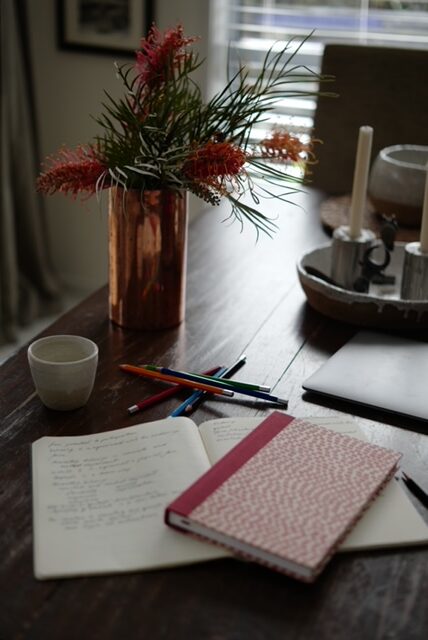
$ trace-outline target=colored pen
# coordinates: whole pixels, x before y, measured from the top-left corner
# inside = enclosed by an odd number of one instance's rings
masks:
[[[154,371],[150,371],[142,367],[126,364],[119,365],[120,369],[133,374],[158,380],[177,384],[212,393],[229,397],[233,397],[234,393],[232,390],[215,387],[210,385],[185,379],[167,375]]]
[[[143,400],[132,405],[127,409],[128,413],[132,415],[144,409],[157,404],[161,402],[166,399],[175,395],[179,392],[183,390],[183,386],[179,385],[175,385],[166,389],[161,392]],[[225,369],[221,367],[216,367],[203,373],[206,375],[214,375],[218,372]],[[206,393],[204,392],[196,392],[199,393]]]
[[[205,392],[195,392],[190,398],[181,405],[184,414],[187,415],[191,414],[206,398],[209,395]],[[228,378],[233,375],[245,364],[246,360],[246,356],[243,354],[235,363],[228,368],[220,369],[214,376],[221,378]],[[177,415],[181,415],[181,412],[177,414]]]
[[[406,474],[402,471],[403,481],[404,483],[411,493],[428,509],[428,496],[422,488],[411,478]]]
[[[170,415],[170,417],[176,417],[184,414],[189,415],[193,409],[192,408],[194,403],[199,399],[200,403],[205,398],[209,396],[209,393],[205,391],[196,391],[184,401],[180,405],[174,409]],[[220,378],[225,371],[226,371],[226,367],[222,367],[214,376]],[[187,410],[190,405],[191,409]]]
[[[165,367],[161,367],[152,365],[144,364],[143,367],[148,370],[158,372],[166,375],[170,375],[185,379],[201,382],[224,388],[236,387],[240,389],[245,389],[264,392],[270,392],[270,387],[262,385],[259,385],[232,380],[224,381],[215,376],[208,376],[201,374],[190,373],[176,370]]]
[[[242,389],[237,386],[229,385],[228,382],[218,379],[211,379],[211,389],[213,388],[224,391],[228,390],[240,394],[262,399],[271,402],[285,406],[288,406],[288,401],[273,395],[259,391],[246,389]],[[158,373],[159,372],[141,368],[145,375],[150,373],[154,377],[158,376],[159,378],[172,382],[180,383],[180,382],[195,386],[195,388],[202,388],[195,385],[200,385],[201,383],[193,379],[196,376],[188,375],[175,376]],[[208,391],[213,392],[209,389],[201,389]],[[138,366],[133,368],[138,370]]]

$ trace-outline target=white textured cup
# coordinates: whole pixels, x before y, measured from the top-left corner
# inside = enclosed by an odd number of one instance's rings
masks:
[[[30,369],[37,392],[44,405],[51,409],[62,410],[69,410],[76,409],[85,405],[93,389],[98,360],[98,347],[94,342],[84,337],[73,335],[54,335],[37,340],[30,345],[27,352]]]

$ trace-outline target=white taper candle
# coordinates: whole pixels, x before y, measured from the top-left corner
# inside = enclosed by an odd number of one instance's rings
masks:
[[[358,238],[361,232],[363,216],[366,206],[368,176],[369,172],[373,132],[373,127],[365,125],[360,127],[359,132],[358,143],[355,163],[349,222],[349,234],[350,238],[354,239]]]
[[[420,236],[420,248],[422,253],[428,253],[428,163],[426,166],[426,177],[425,186],[424,199],[422,213],[422,218]]]

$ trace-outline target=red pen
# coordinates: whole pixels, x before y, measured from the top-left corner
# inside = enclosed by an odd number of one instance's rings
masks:
[[[184,385],[177,384],[161,392],[141,401],[134,404],[130,406],[127,410],[130,415],[134,414],[141,410],[143,410],[177,394],[177,393],[185,388]],[[204,372],[203,371],[203,375],[213,375],[222,368],[220,367],[216,367]]]

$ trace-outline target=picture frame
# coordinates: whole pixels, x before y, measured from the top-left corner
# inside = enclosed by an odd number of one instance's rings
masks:
[[[153,0],[57,0],[58,46],[62,49],[122,56],[132,56],[138,48],[141,38],[146,35],[153,21]]]

